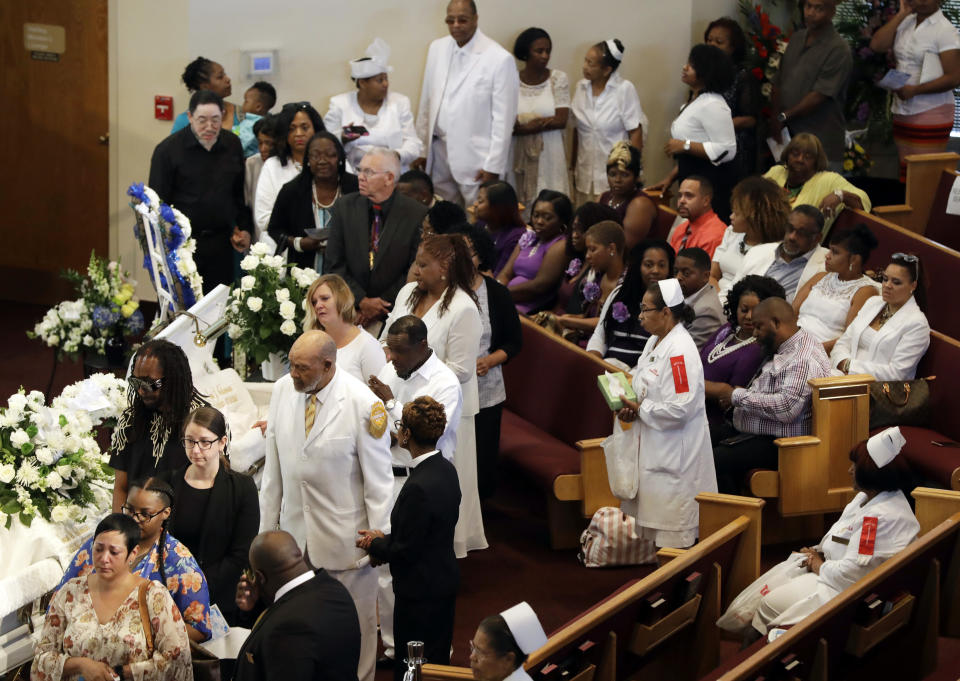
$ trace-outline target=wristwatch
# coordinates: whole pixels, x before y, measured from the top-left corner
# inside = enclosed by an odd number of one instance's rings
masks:
[[[684,141],[683,150],[685,151],[689,151],[691,147],[691,140],[688,139]]]
[[[777,120],[782,124],[787,122],[787,117],[786,113],[781,111],[777,116]]]
[[[388,411],[392,411],[396,406],[397,402],[395,401],[397,400],[392,398],[386,402],[385,406]]]

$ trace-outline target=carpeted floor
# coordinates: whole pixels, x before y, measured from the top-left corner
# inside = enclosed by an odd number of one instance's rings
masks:
[[[548,548],[544,504],[538,493],[520,480],[506,479],[501,481],[497,494],[484,508],[484,519],[489,549],[472,553],[461,562],[461,587],[457,602],[452,665],[468,666],[468,640],[472,638],[479,620],[523,600],[528,601],[538,614],[546,631],[551,632],[614,591],[627,581],[648,574],[652,568],[587,569],[579,565],[574,551],[553,551]],[[0,404],[21,385],[28,390],[46,390],[53,366],[53,352],[37,340],[29,340],[24,333],[44,315],[45,307],[18,303],[3,303],[7,321],[0,329]],[[960,640],[941,639],[939,670],[926,681],[955,681],[960,673]],[[77,362],[65,361],[56,366],[51,394],[55,396],[67,385],[82,378],[82,366]],[[777,546],[765,548],[762,561],[765,568],[782,559],[790,547]],[[390,681],[391,671],[379,670],[376,681]],[[723,657],[736,651],[736,645],[723,645]]]

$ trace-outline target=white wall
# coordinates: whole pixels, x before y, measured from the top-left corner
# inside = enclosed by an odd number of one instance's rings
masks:
[[[198,54],[222,63],[233,82],[232,102],[240,103],[249,82],[240,56],[242,50],[278,49],[278,75],[270,79],[277,89],[279,102],[310,100],[323,115],[329,97],[352,88],[347,61],[360,56],[375,36],[385,39],[392,48],[391,88],[408,95],[416,107],[429,40],[445,35],[445,0],[371,0],[364,2],[277,0],[267,3],[244,0],[167,0],[163,3],[111,0],[111,203],[111,253],[145,281],[132,231],[132,217],[124,192],[131,182],[147,180],[151,150],[168,132],[170,123],[153,120],[153,95],[173,95],[177,112],[185,109],[189,97],[179,80],[183,67]],[[478,0],[481,29],[509,49],[521,29],[537,25],[550,32],[554,46],[551,67],[566,71],[573,85],[580,77],[582,58],[589,45],[609,37],[619,37],[627,47],[621,74],[635,84],[651,125],[644,157],[647,181],[656,181],[668,170],[670,161],[661,153],[670,122],[685,95],[678,76],[692,42],[699,41],[707,22],[715,16],[736,14],[736,0]],[[150,292],[149,283],[141,281],[141,294]]]

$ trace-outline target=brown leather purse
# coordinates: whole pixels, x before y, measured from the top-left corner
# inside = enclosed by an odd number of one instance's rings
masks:
[[[928,383],[936,378],[934,375],[929,377],[907,381],[875,381],[870,384],[870,405],[869,426],[870,430],[892,426],[925,426],[928,418],[930,393]]]

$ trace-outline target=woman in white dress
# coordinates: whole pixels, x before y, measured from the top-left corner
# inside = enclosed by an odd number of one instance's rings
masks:
[[[850,453],[850,472],[857,495],[844,509],[839,519],[816,546],[802,548],[772,570],[788,570],[785,582],[772,588],[760,600],[754,611],[737,612],[736,621],[745,628],[747,641],[766,634],[771,627],[795,624],[906,547],[917,537],[920,527],[901,488],[910,481],[909,469],[898,455],[905,441],[898,427],[889,428],[858,444]]]
[[[618,39],[610,39],[594,45],[586,52],[583,68],[583,78],[577,84],[571,106],[575,121],[571,164],[574,168],[576,197],[574,203],[579,206],[588,201],[598,201],[599,197],[608,187],[606,172],[607,159],[615,143],[622,140],[629,141],[630,145],[641,151],[648,123],[634,85],[620,76],[617,71],[623,58],[624,46]]]
[[[364,329],[356,325],[355,299],[348,285],[338,274],[328,274],[317,278],[308,289],[306,296],[307,303],[303,327],[306,332],[315,329],[326,331],[337,345],[337,366],[366,384],[371,376],[376,376],[386,363],[386,357],[380,342]]]
[[[476,270],[467,243],[460,234],[429,235],[420,244],[412,270],[414,280],[399,290],[394,307],[385,324],[381,340],[386,340],[387,330],[397,318],[412,314],[422,319],[428,330],[428,344],[436,354],[459,378],[463,394],[463,403],[454,456],[461,489],[461,507],[454,540],[456,555],[460,558],[465,557],[468,551],[486,548],[477,484],[477,460],[474,416],[479,412],[479,396],[476,367],[481,351],[482,324],[476,295],[472,287]]]
[[[733,162],[737,152],[737,145],[731,110],[722,95],[734,81],[735,71],[732,60],[723,50],[711,45],[698,44],[693,47],[681,72],[681,82],[690,88],[689,99],[670,126],[670,138],[664,147],[664,152],[675,159],[676,164],[666,178],[649,189],[667,190],[675,181],[681,183],[691,175],[705,176],[714,186],[712,208],[723,221],[729,218],[730,206],[729,199],[731,188],[737,180],[738,167]]]
[[[866,373],[881,381],[901,381],[915,378],[918,365],[930,344],[930,328],[924,312],[926,297],[921,275],[921,260],[914,254],[895,253],[885,270],[882,279],[881,296],[868,299],[835,345],[830,355],[831,366],[846,374]]]
[[[879,293],[879,286],[869,277],[864,274],[864,268],[871,252],[878,244],[876,237],[865,224],[859,223],[852,229],[844,229],[833,234],[825,260],[825,272],[816,274],[801,287],[792,304],[797,313],[799,326],[816,336],[823,344],[828,354],[836,342],[859,312],[865,302]]]
[[[763,243],[782,241],[785,233],[790,211],[790,207],[784,193],[777,185],[763,177],[751,176],[738,183],[732,192],[730,223],[713,255],[710,283],[718,290],[719,296],[723,299],[735,281],[744,257],[751,247]]]
[[[517,120],[514,126],[513,173],[512,185],[516,188],[519,202],[525,206],[525,216],[529,217],[532,199],[544,188],[569,194],[568,180],[563,135],[569,115],[570,97],[568,78],[564,72],[548,67],[553,45],[549,34],[541,28],[532,27],[525,30],[518,36],[513,49],[514,56],[526,65],[519,72],[520,84]]]
[[[621,504],[622,511],[636,518],[638,534],[650,543],[649,554],[653,559],[656,547],[687,548],[697,540],[699,514],[695,496],[701,492],[716,492],[717,484],[705,405],[703,371],[698,349],[683,323],[692,317],[692,309],[686,306],[678,281],[672,277],[650,285],[643,297],[640,316],[643,326],[651,335],[633,371],[632,385],[637,395],[637,402],[623,399],[624,407],[617,413],[619,421],[627,423],[640,422],[632,427],[639,442],[639,483],[637,496]]]
[[[308,102],[286,103],[277,117],[274,155],[265,161],[258,180],[254,204],[254,217],[258,240],[269,240],[270,246],[276,248],[276,243],[266,234],[275,201],[283,185],[292,180],[302,171],[308,143],[315,133],[325,130],[321,116]]]
[[[347,154],[348,166],[353,172],[367,151],[374,147],[388,148],[399,154],[403,171],[408,170],[410,162],[422,155],[422,144],[416,133],[409,97],[389,90],[389,74],[393,69],[388,64],[390,49],[382,39],[376,38],[366,51],[366,57],[350,61],[351,77],[356,84],[357,90],[336,95],[330,99],[329,107],[324,119],[325,128],[340,138]]]

